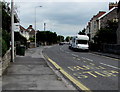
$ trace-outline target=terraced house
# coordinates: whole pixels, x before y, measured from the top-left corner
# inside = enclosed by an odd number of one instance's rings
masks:
[[[117,21],[118,22],[117,7],[118,3],[109,3],[109,11],[105,12],[106,11],[101,11],[96,15],[94,15],[91,19],[89,23],[88,21],[88,24],[86,28],[86,34],[89,34],[90,36],[90,41],[94,43],[94,40],[93,39],[97,31],[101,29],[102,28],[106,27],[107,25],[106,26],[108,20],[109,21]]]

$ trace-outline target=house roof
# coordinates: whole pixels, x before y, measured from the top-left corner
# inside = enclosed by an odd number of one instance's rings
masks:
[[[29,34],[34,35],[35,35],[35,30],[31,30],[29,33]]]
[[[20,25],[21,26],[19,26],[21,31],[24,31],[29,32],[30,35],[35,35],[35,31],[32,27],[31,25],[26,29]],[[31,28],[31,32],[30,30]]]
[[[27,31],[25,28],[20,25],[20,27],[19,25],[20,30]]]
[[[96,18],[98,18],[107,12],[104,11],[100,11],[95,17]]]
[[[105,16],[115,9],[117,9],[117,7],[114,7],[107,12],[98,18],[99,19],[103,18]]]
[[[33,26],[31,25],[27,28],[27,32],[28,31],[30,35],[34,35],[35,34],[35,30],[31,27]],[[30,30],[31,28],[31,32]]]
[[[94,19],[101,17],[101,16],[107,12],[104,11],[99,11],[99,13],[98,14],[93,16],[90,21],[90,22]]]

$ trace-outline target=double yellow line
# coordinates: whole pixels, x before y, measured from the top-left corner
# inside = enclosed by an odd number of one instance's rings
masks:
[[[61,68],[63,67],[61,67],[51,59],[47,56],[45,54],[46,59],[54,65],[61,73],[65,76],[78,87],[82,90],[86,92],[93,92],[88,88],[79,81],[78,81],[75,79],[70,75]]]

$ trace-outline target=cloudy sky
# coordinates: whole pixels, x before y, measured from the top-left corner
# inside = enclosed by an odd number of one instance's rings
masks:
[[[75,35],[81,30],[86,27],[87,24],[92,17],[92,16],[96,14],[100,11],[108,11],[109,6],[109,2],[115,2],[120,0],[32,0],[30,1],[26,0],[19,1],[17,0],[15,3],[15,7],[17,7],[18,13],[20,19],[20,23],[23,27],[27,28],[29,25],[33,25],[34,28],[35,22],[35,8],[36,6],[36,18],[37,28],[35,29],[42,31],[43,29],[43,24],[46,23],[46,30],[49,30],[55,32],[60,35],[69,36]],[[37,7],[38,6],[43,6],[41,7]],[[7,0],[8,2],[10,1],[8,0]]]

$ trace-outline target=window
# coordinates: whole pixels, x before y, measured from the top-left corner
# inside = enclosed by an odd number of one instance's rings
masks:
[[[77,40],[77,44],[87,44],[88,41],[86,40]]]
[[[118,20],[119,19],[115,18],[114,17],[113,22],[118,22]]]

